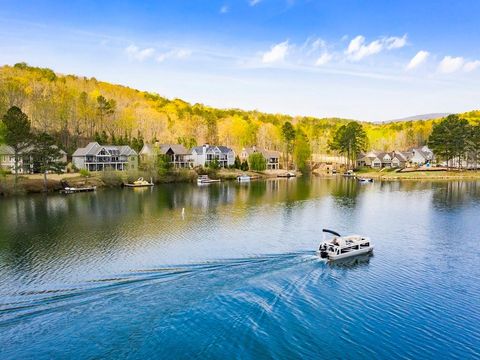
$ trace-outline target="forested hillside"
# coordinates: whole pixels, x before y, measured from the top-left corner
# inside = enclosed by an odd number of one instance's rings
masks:
[[[182,143],[188,147],[206,142],[226,145],[238,150],[243,146],[256,144],[269,149],[284,150],[281,127],[287,120],[305,133],[313,153],[328,152],[328,142],[333,132],[349,120],[334,118],[293,117],[284,115],[234,109],[225,110],[212,108],[201,104],[190,104],[179,99],[168,99],[159,95],[76,75],[60,75],[49,69],[32,67],[24,63],[12,65],[0,67],[0,114],[4,114],[11,106],[17,105],[29,116],[34,130],[47,132],[55,136],[61,146],[71,153],[76,147],[94,139],[116,143],[129,143],[137,147],[144,141],[149,142],[157,140],[161,142]],[[370,148],[385,150],[423,145],[431,131],[433,120],[378,124],[367,122],[362,123],[367,134]],[[464,114],[471,122],[480,120],[480,110]]]

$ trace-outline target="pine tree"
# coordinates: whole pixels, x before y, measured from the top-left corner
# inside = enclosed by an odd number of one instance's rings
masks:
[[[5,144],[11,146],[14,152],[14,158],[15,164],[14,169],[15,177],[15,181],[14,185],[16,190],[18,179],[18,174],[20,155],[22,151],[28,148],[31,142],[31,124],[27,115],[22,112],[20,108],[13,105],[2,118],[3,128],[3,135]]]

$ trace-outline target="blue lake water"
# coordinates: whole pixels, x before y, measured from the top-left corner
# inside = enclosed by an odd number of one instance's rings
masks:
[[[0,359],[61,359],[236,358],[240,359],[345,358],[353,359],[392,358],[430,359],[449,358],[480,358],[480,182],[377,182],[373,184],[359,184],[352,180],[306,178],[260,181],[248,184],[224,183],[201,187],[188,184],[158,186],[152,189],[104,190],[89,194],[37,196],[0,199]],[[314,255],[324,226],[345,234],[357,233],[370,236],[375,245],[374,255],[331,264],[320,260]]]

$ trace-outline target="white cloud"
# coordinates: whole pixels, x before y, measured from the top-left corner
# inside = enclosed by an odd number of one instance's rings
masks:
[[[480,60],[473,60],[475,61],[470,61],[465,63],[463,69],[466,72],[470,72],[475,70],[480,67]]]
[[[389,50],[401,48],[405,46],[407,42],[407,34],[402,37],[391,37],[378,39],[368,43],[365,42],[365,36],[359,35],[350,41],[350,42],[345,52],[348,58],[353,61],[358,61],[366,57],[379,53],[385,49]]]
[[[402,37],[390,37],[385,39],[385,41],[387,49],[395,49],[404,47],[407,43],[407,34],[406,34]]]
[[[162,62],[168,59],[175,59],[182,60],[187,58],[191,56],[192,52],[190,50],[186,49],[175,49],[177,50],[172,50],[158,55],[156,59],[158,63],[159,62]]]
[[[271,49],[263,54],[262,58],[262,62],[265,63],[272,63],[284,60],[288,52],[289,48],[288,40],[283,42],[275,45],[271,47]]]
[[[303,45],[301,48],[302,51],[305,51],[306,55],[310,55],[321,49],[322,49],[326,47],[326,43],[323,39],[319,38],[309,38]]]
[[[325,52],[318,58],[315,64],[317,66],[321,66],[326,64],[331,61],[333,57],[332,54]]]
[[[249,5],[251,6],[255,6],[261,2],[261,0],[249,0]]]
[[[383,50],[383,43],[379,40],[375,40],[368,44],[365,43],[365,36],[359,35],[351,40],[348,47],[346,51],[347,56],[354,61],[358,61],[368,56],[378,53]]]
[[[129,45],[125,50],[129,57],[136,60],[141,61],[142,61],[154,55],[155,50],[152,48],[139,49],[138,47],[134,45]]]
[[[457,57],[445,56],[440,63],[438,67],[438,71],[442,73],[451,73],[455,72],[459,70],[463,67],[465,60],[461,57]]]
[[[229,8],[228,5],[223,5],[220,9],[220,13],[223,14],[225,14],[229,12]]]
[[[406,67],[406,70],[411,70],[418,67],[426,61],[429,56],[430,55],[428,51],[420,50],[422,51],[417,52],[417,53],[410,61]]]

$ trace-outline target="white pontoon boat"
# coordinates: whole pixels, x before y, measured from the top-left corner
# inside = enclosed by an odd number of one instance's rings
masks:
[[[210,179],[208,175],[199,175],[197,179],[197,184],[200,185],[214,183],[220,182],[220,179]]]
[[[374,247],[371,243],[370,238],[357,235],[342,236],[336,232],[323,228],[324,236],[326,232],[335,236],[331,239],[321,243],[317,252],[321,258],[327,258],[330,260],[335,260],[372,252]]]

